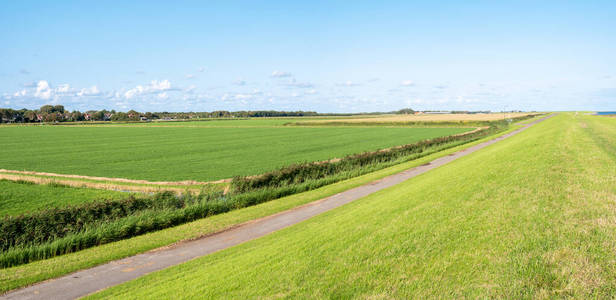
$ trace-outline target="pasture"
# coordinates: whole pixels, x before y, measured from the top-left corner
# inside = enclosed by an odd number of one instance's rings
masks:
[[[241,175],[255,175],[294,163],[326,160],[360,152],[376,150],[432,138],[460,133],[472,130],[471,128],[335,128],[314,128],[270,126],[271,120],[263,120],[265,127],[254,127],[261,120],[245,120],[251,123],[251,127],[224,127],[204,128],[178,123],[162,126],[148,125],[142,126],[123,125],[111,126],[9,126],[0,128],[0,167],[6,169],[51,172],[55,173],[163,181],[173,181],[188,180],[207,181],[228,178]],[[215,123],[228,124],[244,120],[226,121],[194,122],[198,125]]]
[[[108,190],[104,190],[81,188],[75,188],[51,184],[37,184],[4,180],[0,180],[0,217],[11,215],[17,215],[49,208],[80,204],[93,201],[113,199],[120,199],[128,197],[127,193]]]
[[[616,119],[562,113],[518,135],[398,185],[262,238],[152,274],[96,294],[89,298],[120,298],[125,299],[182,297],[275,298],[424,298],[429,297],[460,298],[609,298],[616,293],[616,263],[613,258],[616,247],[616,171],[615,167]]]

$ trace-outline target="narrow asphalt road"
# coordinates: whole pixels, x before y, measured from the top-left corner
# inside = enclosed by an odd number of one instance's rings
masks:
[[[378,191],[395,185],[474,152],[525,130],[531,126],[553,116],[551,115],[532,122],[514,131],[488,141],[473,146],[452,154],[434,160],[428,163],[340,193],[320,200],[266,217],[245,223],[227,230],[195,240],[181,243],[169,247],[140,254],[87,269],[20,289],[14,290],[2,295],[0,299],[72,299],[84,296],[95,292],[142,276],[146,274],[172,266],[255,239],[300,222]]]

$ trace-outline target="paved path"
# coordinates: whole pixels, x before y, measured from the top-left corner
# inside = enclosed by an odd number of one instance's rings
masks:
[[[1,296],[0,299],[72,299],[87,295],[102,289],[116,285],[171,266],[255,239],[289,226],[293,225],[320,214],[366,196],[380,190],[390,187],[474,152],[506,138],[510,137],[551,116],[548,116],[530,123],[515,131],[446,156],[434,160],[428,163],[340,193],[320,200],[266,217],[242,224],[236,227],[203,238],[148,252],[101,265],[10,292]]]

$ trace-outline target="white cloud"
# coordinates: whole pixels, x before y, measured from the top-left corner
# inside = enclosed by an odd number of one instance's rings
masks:
[[[199,67],[198,70],[198,72],[204,72],[205,70],[205,68],[203,67]]]
[[[141,86],[138,86],[125,92],[124,95],[125,98],[129,99],[136,95],[141,94],[146,90]]]
[[[195,85],[191,85],[187,87],[184,91],[188,93],[190,93],[195,92],[193,91],[197,88],[196,87]]]
[[[317,91],[315,89],[311,89],[307,91],[306,90],[305,94],[312,95],[317,94]]]
[[[306,82],[298,82],[294,79],[291,79],[289,82],[285,83],[283,83],[283,85],[294,88],[313,88],[314,86],[313,84]]]
[[[241,79],[239,79],[235,81],[232,83],[239,86],[243,86],[246,85],[246,81]]]
[[[285,72],[276,70],[272,72],[271,77],[276,78],[282,78],[291,77],[292,75],[291,73],[287,72]]]
[[[51,93],[52,91],[49,84],[46,80],[42,80],[37,83],[37,85],[36,90],[34,96],[38,98],[44,99],[48,99],[51,97]]]
[[[191,74],[188,74],[184,77],[187,79],[191,79],[195,78],[195,75]]]
[[[128,99],[135,97],[133,96],[149,93],[153,93],[163,91],[178,90],[171,88],[171,84],[169,80],[162,80],[160,81],[156,80],[152,80],[149,85],[143,86],[139,85],[132,89],[127,90],[124,94],[124,97]]]
[[[22,97],[26,95],[27,93],[28,92],[24,89],[20,90],[22,91],[15,92],[13,96],[16,97]]]
[[[69,84],[60,84],[62,85],[58,85],[58,86],[55,90],[57,91],[55,92],[65,93],[69,92],[70,88]]]
[[[89,88],[82,88],[76,95],[81,97],[84,96],[96,96],[101,94],[101,93],[97,86],[95,85]]]
[[[341,86],[351,87],[356,86],[360,86],[363,84],[357,83],[349,80],[343,83],[337,85]]]
[[[156,90],[161,90],[159,91],[167,90],[171,89],[171,84],[169,80],[161,80],[163,81],[152,80],[150,85],[151,89]]]
[[[161,92],[163,93],[160,93],[156,96],[160,99],[168,99],[169,97],[167,93],[165,92]]]
[[[415,85],[415,83],[411,80],[405,80],[400,83],[401,86],[410,87]]]

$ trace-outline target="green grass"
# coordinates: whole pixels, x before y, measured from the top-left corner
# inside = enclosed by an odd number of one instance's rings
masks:
[[[611,298],[616,292],[616,238],[616,119],[561,114],[518,135],[422,175],[291,227],[253,241],[158,272],[96,294],[92,298],[140,299],[145,298],[494,298]]]
[[[98,200],[109,199],[123,199],[128,197],[130,193],[115,191],[78,188],[46,184],[42,185],[0,180],[0,217],[10,215],[16,215],[48,208],[79,204]]]
[[[232,177],[238,175],[255,175],[297,162],[318,161],[366,151],[370,151],[468,131],[464,128],[317,128],[281,127],[214,128],[102,126],[98,127],[78,126],[8,126],[0,128],[0,168],[96,176],[168,181],[185,180],[205,181]],[[27,147],[23,145],[24,140],[31,141],[32,145]]]
[[[223,214],[210,217],[182,225],[120,241],[45,260],[5,269],[0,269],[0,292],[24,286],[117,259],[122,258],[184,240],[190,239],[216,232],[237,224],[273,214],[282,211],[332,195],[343,191],[425,163],[436,158],[441,157],[494,137],[490,136],[481,140],[435,153],[418,159],[330,185],[311,191],[286,197]],[[499,134],[503,134],[516,128],[514,127]]]

